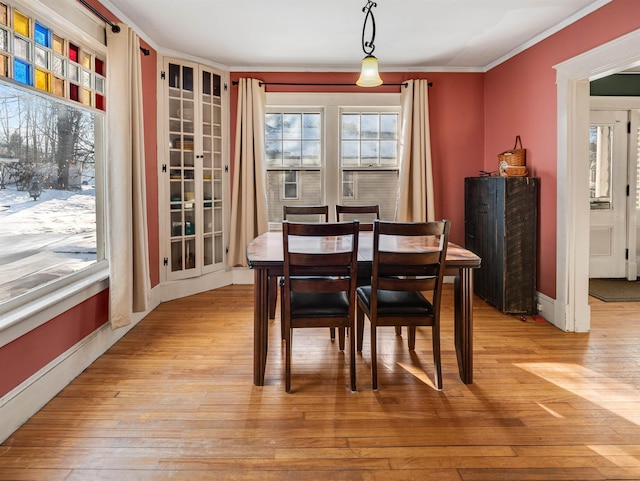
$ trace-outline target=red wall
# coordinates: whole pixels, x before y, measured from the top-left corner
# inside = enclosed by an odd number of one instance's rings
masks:
[[[552,298],[556,296],[556,262],[557,132],[557,96],[555,78],[556,72],[553,66],[627,33],[640,28],[640,0],[615,0],[600,9],[488,72],[485,76],[485,125],[484,170],[496,170],[498,153],[513,147],[515,135],[520,135],[527,152],[526,162],[531,175],[540,177],[538,273],[537,290]]]
[[[483,168],[484,104],[483,87],[483,73],[388,73],[382,72],[381,76],[386,84],[399,84],[406,80],[425,78],[433,83],[429,90],[429,100],[436,217],[451,219],[451,240],[464,246],[464,198],[462,194],[464,177],[477,175],[479,170]],[[309,73],[233,72],[231,76],[231,154],[233,160],[237,109],[237,85],[232,84],[240,78],[255,78],[267,82],[346,83],[354,84],[359,73]],[[363,92],[362,88],[353,86],[337,87],[266,86],[267,92]],[[400,86],[384,86],[365,90],[369,92],[400,92]]]

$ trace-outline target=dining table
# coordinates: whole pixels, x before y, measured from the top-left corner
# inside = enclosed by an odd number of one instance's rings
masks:
[[[278,231],[270,231],[259,235],[249,243],[246,250],[248,265],[254,272],[254,322],[253,383],[258,386],[264,386],[268,345],[269,278],[283,275],[283,233]],[[465,385],[473,383],[473,270],[480,267],[482,259],[474,253],[449,241],[447,248],[445,276],[454,276],[454,340],[460,378]],[[358,271],[370,271],[373,259],[373,233],[369,231],[360,231],[358,238]]]

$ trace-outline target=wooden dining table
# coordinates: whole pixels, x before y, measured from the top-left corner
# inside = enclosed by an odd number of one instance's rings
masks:
[[[253,239],[247,247],[247,258],[249,267],[254,270],[254,354],[253,383],[258,386],[264,386],[268,345],[269,277],[282,276],[283,266],[283,245],[282,232],[266,232]],[[481,267],[481,259],[472,252],[452,243],[448,243],[445,276],[454,276],[454,339],[460,377],[463,383],[472,384],[473,378],[473,269]],[[370,270],[373,258],[373,236],[371,231],[361,231],[358,240],[358,269]]]

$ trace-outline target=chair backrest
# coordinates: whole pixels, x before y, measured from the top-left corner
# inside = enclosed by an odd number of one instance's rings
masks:
[[[369,231],[373,230],[373,221],[380,218],[380,212],[379,205],[363,205],[359,206],[343,205],[336,205],[336,221],[358,220],[360,223],[360,231]]]
[[[284,262],[283,266],[284,292],[336,292],[343,291],[348,292],[351,300],[355,295],[357,268],[358,234],[358,222],[324,223],[296,223],[283,221],[283,244]],[[283,301],[287,300],[289,296],[284,296]]]
[[[374,222],[373,240],[372,293],[372,305],[378,290],[407,291],[433,291],[432,305],[438,313],[449,235],[450,223],[447,219],[442,221],[409,223],[378,221]]]
[[[301,206],[291,206],[285,205],[283,208],[283,220],[292,220],[298,222],[329,222],[329,209],[327,205]]]

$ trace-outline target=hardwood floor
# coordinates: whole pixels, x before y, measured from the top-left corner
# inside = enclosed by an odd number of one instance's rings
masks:
[[[637,304],[592,302],[592,331],[588,334],[564,333],[545,322],[502,315],[476,298],[475,303],[475,356],[474,385],[463,385],[459,379],[453,344],[452,288],[445,289],[442,337],[444,391],[434,391],[429,329],[419,330],[415,355],[406,351],[406,340],[395,336],[393,328],[380,329],[379,391],[371,391],[367,331],[363,356],[358,356],[358,393],[349,393],[347,356],[331,342],[325,329],[294,332],[292,394],[285,394],[283,382],[284,360],[278,319],[272,321],[265,387],[252,385],[253,286],[233,286],[162,304],[0,446],[0,480],[141,480],[274,480],[461,481],[640,480],[640,311]]]

